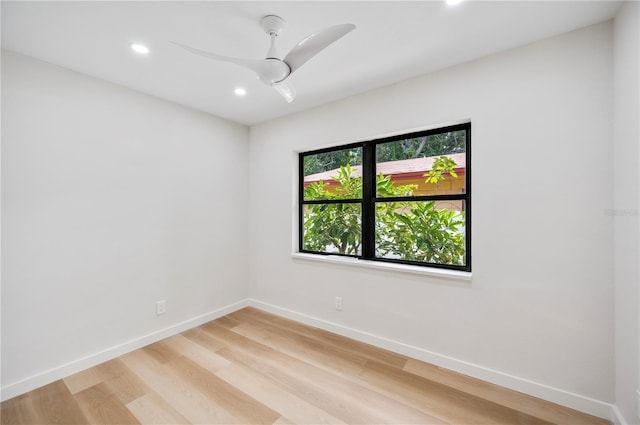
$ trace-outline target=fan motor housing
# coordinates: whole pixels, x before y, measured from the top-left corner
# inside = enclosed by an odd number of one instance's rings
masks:
[[[286,63],[279,59],[275,58],[268,58],[264,60],[264,66],[259,75],[260,80],[269,85],[280,82],[284,80],[288,77],[291,72],[290,67]]]
[[[276,15],[265,15],[261,20],[261,26],[264,31],[269,35],[274,34],[278,36],[283,32],[285,25],[285,21],[280,17]]]

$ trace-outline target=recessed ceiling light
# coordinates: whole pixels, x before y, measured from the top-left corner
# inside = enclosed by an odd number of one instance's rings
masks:
[[[234,89],[234,93],[238,96],[242,96],[246,95],[247,92],[245,88],[239,87],[238,87]]]
[[[462,2],[464,0],[446,0],[447,5],[450,6],[454,6]]]
[[[149,53],[149,49],[147,46],[137,43],[131,43],[130,46],[131,49],[137,53],[141,54],[145,54],[145,55]]]

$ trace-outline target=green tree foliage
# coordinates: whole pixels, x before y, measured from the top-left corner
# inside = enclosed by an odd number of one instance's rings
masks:
[[[348,165],[361,165],[362,161],[362,149],[358,147],[359,148],[345,149],[321,153],[305,156],[303,166],[305,176],[332,170]]]
[[[333,247],[332,252],[350,255],[359,255],[361,244],[361,206],[359,201],[354,203],[324,204],[313,204],[305,206],[304,219],[304,248],[311,250],[321,252],[327,251],[327,247]],[[304,191],[304,200],[360,199],[362,195],[362,177],[352,177],[353,171],[352,166],[348,165],[339,168],[338,174],[332,178],[339,184],[333,193],[326,188],[330,185],[322,181],[314,182],[307,186]]]
[[[446,155],[465,152],[466,132],[462,130],[433,135],[378,144],[376,148],[376,162],[382,162]],[[348,164],[353,166],[362,164],[362,149],[358,147],[350,149],[344,149],[305,156],[303,167],[305,176],[337,169]]]
[[[464,234],[460,232],[460,227],[465,225],[464,213],[453,210],[436,208],[436,201],[416,202],[404,202],[379,203],[376,207],[376,255],[380,257],[395,258],[414,261],[454,265],[465,265],[465,239]]]
[[[445,156],[441,156],[434,159],[431,170],[428,173],[423,175],[423,177],[427,177],[426,182],[438,185],[437,184],[444,179],[444,174],[447,173],[451,175],[451,177],[456,178],[458,177],[455,171],[456,162],[449,157]]]
[[[376,233],[375,238],[376,256],[381,257],[442,264],[465,265],[465,238],[464,234],[465,216],[464,212],[437,207],[436,201],[422,201],[403,200],[376,203]],[[351,203],[311,204],[305,206],[303,228],[304,232],[303,241],[305,249],[321,252],[333,252],[349,255],[359,255],[361,247],[361,207],[359,202]],[[305,199],[324,200],[337,200],[360,199],[362,191],[362,178],[353,176],[353,169],[348,165],[340,168],[339,172],[333,179],[338,185],[334,193],[328,190],[329,184],[322,181],[311,183],[304,190]],[[412,196],[417,185],[396,185],[390,177],[381,174],[376,177],[377,197],[397,197]],[[444,180],[447,173],[456,178],[455,173],[451,173],[455,164],[450,158],[443,156],[435,160],[433,169],[425,175],[428,181],[434,183]]]
[[[438,156],[464,152],[466,143],[466,136],[465,131],[450,132],[379,144],[376,147],[376,162],[383,162],[426,157]]]

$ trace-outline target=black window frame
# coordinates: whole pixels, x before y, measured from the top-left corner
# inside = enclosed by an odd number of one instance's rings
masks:
[[[471,252],[471,209],[472,205],[471,188],[471,122],[420,131],[400,134],[389,137],[368,140],[311,151],[299,152],[298,159],[299,176],[298,183],[298,252],[311,254],[352,257],[369,261],[383,262],[471,272],[472,257]],[[376,257],[375,252],[375,209],[376,203],[396,201],[436,201],[459,200],[464,201],[465,221],[465,239],[466,265],[455,265]],[[386,197],[376,197],[376,145],[407,139],[422,137],[461,130],[465,130],[465,192],[460,194],[421,195],[416,196],[392,198]],[[304,206],[311,204],[352,204],[361,203],[361,255],[352,255],[314,251],[304,249]],[[304,200],[304,158],[308,156],[358,147],[362,149],[362,198],[322,200]]]

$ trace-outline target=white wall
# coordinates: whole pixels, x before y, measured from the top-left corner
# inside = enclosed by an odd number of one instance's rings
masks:
[[[614,399],[626,421],[633,424],[638,373],[638,218],[623,212],[638,207],[638,2],[624,6],[613,29],[611,23],[598,25],[253,127],[247,128],[6,51],[2,59],[2,399],[81,367],[235,308],[251,295],[255,303],[357,336],[414,348],[417,355],[488,379],[599,414]],[[473,126],[473,279],[471,283],[291,259],[295,216],[295,151],[368,138],[387,133],[469,118]],[[168,300],[168,314],[156,318],[153,305],[158,298]],[[333,310],[333,297],[344,296],[344,312]],[[220,176],[231,179],[232,184],[218,185]],[[249,272],[245,253],[250,244]]]
[[[638,378],[640,372],[639,329],[640,310],[638,305],[640,294],[639,288],[640,282],[639,264],[640,254],[640,230],[638,212],[640,204],[640,176],[638,170],[640,155],[639,145],[640,135],[639,123],[640,117],[639,97],[640,93],[640,2],[626,2],[615,19],[614,46],[614,166],[615,197],[612,212],[615,231],[615,296],[616,382],[615,401],[625,421],[629,424],[638,424],[638,396],[636,391],[640,386]]]
[[[166,328],[194,324],[200,316],[211,319],[216,312],[247,298],[246,231],[248,196],[248,128],[10,52],[2,52],[2,391],[4,399],[81,367],[166,334]],[[167,314],[155,316],[155,301],[167,300]]]
[[[613,302],[613,219],[605,210],[613,203],[612,110],[612,23],[605,23],[343,100],[308,111],[252,127],[250,155],[251,247],[250,295],[261,304],[362,336],[369,334],[424,350],[425,358],[453,358],[460,369],[498,381],[600,414],[608,413],[606,402],[614,401]],[[295,151],[358,140],[396,131],[468,118],[472,120],[473,202],[473,281],[469,284],[441,279],[291,259],[295,206]],[[344,311],[338,313],[333,307],[334,296],[344,296]]]

